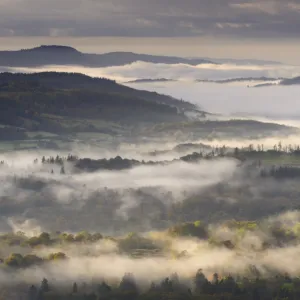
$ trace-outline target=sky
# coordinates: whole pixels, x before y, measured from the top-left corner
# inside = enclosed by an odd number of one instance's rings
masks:
[[[103,52],[119,50],[158,54],[171,54],[185,56],[204,56],[271,59],[291,63],[300,63],[298,55],[300,48],[300,0],[294,0],[155,0],[22,0],[0,0],[0,39],[1,49],[12,49],[40,44],[68,44],[89,52]]]

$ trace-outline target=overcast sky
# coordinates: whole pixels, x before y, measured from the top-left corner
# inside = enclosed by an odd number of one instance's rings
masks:
[[[300,34],[300,0],[184,0],[0,0],[0,35],[3,41],[7,41],[8,46],[13,45],[12,38],[21,37],[31,37],[27,41],[34,40],[33,37],[50,37],[54,38],[65,37],[72,38],[95,37],[115,37],[114,44],[118,37],[168,38],[177,39],[197,37],[201,41],[212,41],[216,39],[235,42],[240,46],[248,41],[254,41],[253,45],[264,45],[268,42],[274,46],[275,54],[269,53],[271,57],[280,55],[278,46],[285,44],[288,48],[284,51],[293,51],[293,45],[299,48]],[[190,51],[182,54],[194,54]],[[148,50],[153,53],[153,48]],[[291,59],[296,59],[293,54]]]

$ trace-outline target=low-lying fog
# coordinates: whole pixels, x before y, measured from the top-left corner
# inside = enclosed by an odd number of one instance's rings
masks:
[[[155,64],[141,62],[137,62],[132,64],[118,67],[96,68],[85,68],[77,66],[46,66],[32,69],[30,68],[6,68],[1,71],[22,72],[59,71],[66,72],[78,72],[95,77],[106,77],[127,85],[137,89],[144,89],[170,95],[189,101],[198,105],[204,110],[210,112],[224,114],[245,114],[255,116],[262,116],[272,118],[294,119],[299,117],[300,105],[298,99],[298,95],[300,90],[300,86],[291,86],[287,87],[279,86],[273,86],[254,88],[248,88],[260,83],[273,82],[279,81],[245,81],[222,84],[194,82],[197,80],[217,80],[237,78],[259,78],[263,77],[272,78],[288,78],[295,77],[300,75],[300,67],[287,65],[233,65],[235,64],[209,65],[205,64],[196,66],[177,64],[178,65]],[[139,79],[157,79],[159,78],[172,79],[176,82],[125,83],[129,81]]]
[[[147,224],[152,215],[164,214],[167,207],[195,193],[199,193],[207,188],[232,177],[239,161],[228,159],[207,161],[191,164],[180,161],[170,162],[166,164],[144,165],[121,171],[113,171],[101,170],[92,173],[84,172],[74,172],[74,164],[65,161],[65,175],[60,174],[61,165],[41,164],[42,153],[28,152],[17,152],[19,153],[1,154],[0,160],[4,160],[5,164],[0,166],[0,200],[2,207],[0,213],[2,229],[8,227],[7,220],[11,217],[40,220],[45,217],[43,224],[45,229],[68,230],[75,228],[79,230],[87,228],[94,230],[111,232],[116,218],[125,221],[137,210],[141,203],[145,204],[144,211],[140,216],[136,216],[140,221],[144,218],[144,224],[148,229],[152,226]],[[57,225],[56,221],[59,214],[64,219],[63,224]],[[84,223],[85,216],[88,217],[88,223]],[[38,163],[33,163],[34,158],[38,158]],[[93,215],[98,211],[99,216]],[[82,216],[78,215],[81,210]],[[118,231],[122,228],[118,226]]]
[[[153,79],[162,78],[185,81],[206,80],[220,80],[236,78],[258,78],[262,77],[275,78],[290,78],[298,76],[300,73],[300,66],[284,65],[254,65],[248,64],[244,65],[228,64],[202,64],[195,66],[180,64],[157,64],[142,62],[136,62],[128,65],[114,67],[96,68],[92,68],[76,66],[68,66],[52,65],[34,68],[4,68],[4,71],[11,70],[9,71],[33,72],[50,71],[73,72],[77,72],[96,77],[104,77],[114,79],[120,82],[124,82],[139,79]]]
[[[300,90],[300,86],[274,86],[254,88],[247,88],[247,82],[243,85],[218,84],[212,83],[171,82],[170,82],[168,83],[148,83],[130,84],[131,87],[138,89],[143,89],[171,95],[175,97],[187,100],[200,106],[205,111],[229,115],[236,114],[240,115],[243,114],[255,116],[283,119],[295,119],[300,118],[300,105],[298,97]]]
[[[222,158],[190,163],[172,160],[190,152],[175,152],[176,142],[171,137],[169,141],[150,141],[136,145],[122,145],[118,150],[104,149],[100,151],[87,147],[73,145],[74,154],[82,158],[111,158],[117,155],[130,159],[157,161],[156,165],[142,165],[120,171],[74,172],[74,164],[65,162],[65,174],[60,174],[61,165],[41,164],[42,156],[68,156],[67,152],[43,151],[21,151],[0,154],[0,161],[5,161],[0,166],[0,231],[22,231],[29,235],[43,231],[63,231],[74,232],[86,230],[119,236],[134,230],[149,237],[155,231],[162,231],[175,224],[200,220],[207,222],[214,238],[223,240],[232,236],[232,232],[219,226],[221,221],[232,219],[246,220],[291,221],[294,227],[300,220],[298,212],[284,213],[299,208],[299,181],[295,179],[277,180],[273,178],[261,179],[258,169],[247,168],[236,159]],[[50,248],[37,248],[35,254],[42,255],[56,251],[64,251],[70,260],[22,270],[13,276],[15,280],[38,281],[45,276],[50,279],[59,278],[72,281],[80,279],[87,280],[96,277],[119,278],[130,271],[141,280],[157,280],[174,272],[190,278],[201,267],[208,275],[214,272],[231,272],[242,273],[251,265],[256,265],[263,273],[272,270],[298,275],[300,271],[299,255],[300,249],[299,242],[266,250],[262,249],[262,242],[271,240],[270,231],[258,229],[251,233],[247,233],[238,240],[239,248],[233,251],[223,247],[212,247],[209,242],[192,239],[173,239],[162,236],[168,257],[146,257],[138,261],[117,252],[117,245],[112,241],[102,241],[93,245]],[[88,75],[113,78],[121,82],[142,78],[171,78],[180,80],[175,82],[127,84],[132,87],[167,94],[195,103],[206,111],[223,114],[229,118],[233,115],[247,114],[258,120],[275,122],[299,127],[300,105],[298,97],[300,86],[249,88],[247,82],[235,84],[197,83],[195,79],[224,79],[246,77],[292,77],[300,74],[297,66],[240,66],[226,65],[216,66],[206,65],[193,67],[182,65],[171,66],[137,63],[132,65],[115,68],[91,69],[51,66],[32,70],[26,69],[14,70],[28,72],[49,70],[54,71],[82,72]],[[254,141],[238,138],[229,140],[204,140],[191,142],[215,146],[246,147]],[[264,144],[266,150],[280,141],[286,145],[300,144],[300,136],[294,135],[283,139],[275,136],[255,141],[255,144]],[[188,250],[189,256],[176,260],[170,258],[170,253]],[[0,270],[0,283],[12,280],[5,272]],[[153,156],[149,153],[156,150],[169,150]],[[37,157],[38,163],[32,163]],[[0,249],[4,253],[8,249]]]
[[[210,242],[189,237],[185,238],[173,238],[166,233],[150,232],[143,236],[161,249],[159,256],[135,259],[119,252],[120,242],[115,240],[104,239],[94,243],[86,244],[66,244],[49,246],[45,247],[41,246],[30,252],[29,248],[18,249],[24,256],[28,252],[45,258],[51,253],[64,252],[68,259],[21,270],[13,276],[4,270],[0,270],[0,283],[10,283],[16,281],[34,282],[38,283],[41,279],[46,277],[52,282],[60,281],[67,282],[100,280],[102,277],[106,280],[119,280],[126,273],[130,272],[138,279],[138,283],[148,285],[153,281],[158,281],[176,272],[184,280],[188,280],[192,286],[192,279],[200,267],[210,280],[211,275],[216,272],[220,274],[251,274],[251,269],[255,265],[256,270],[262,275],[267,276],[277,272],[283,273],[287,272],[292,276],[299,274],[300,268],[298,257],[300,249],[299,243],[291,243],[283,247],[272,247],[268,250],[264,250],[264,242],[274,243],[274,238],[269,228],[277,224],[288,225],[292,229],[300,220],[298,212],[292,211],[265,219],[255,230],[239,233],[234,229],[217,225],[211,226],[208,230],[212,239],[218,243],[230,239],[236,244],[235,249],[229,249],[223,246],[213,246]],[[186,254],[180,259],[175,256],[184,252]]]

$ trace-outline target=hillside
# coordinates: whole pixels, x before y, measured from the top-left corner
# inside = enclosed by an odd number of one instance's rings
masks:
[[[162,95],[155,92],[151,92],[139,90],[136,90],[132,88],[118,84],[114,81],[103,78],[93,78],[82,74],[76,73],[41,72],[43,73],[24,74],[0,73],[0,91],[4,91],[8,89],[16,91],[17,88],[12,85],[23,85],[22,89],[26,86],[34,87],[38,86],[44,88],[69,90],[72,89],[83,89],[96,92],[107,93],[117,93],[129,97],[140,98],[149,101],[173,106],[179,109],[190,110],[198,109],[197,107],[191,103],[176,99],[170,96]]]
[[[194,107],[192,105],[172,98],[154,93],[139,91],[121,85],[106,79],[91,78],[82,74],[50,73],[22,74],[1,73],[0,78],[0,124],[18,127],[31,131],[44,131],[57,133],[85,131],[97,132],[98,128],[94,125],[94,121],[115,122],[119,124],[136,125],[160,122],[181,121],[186,119],[183,113],[178,112],[178,106]],[[86,120],[77,124],[74,119]],[[18,128],[16,133],[18,137],[22,134]]]
[[[243,137],[252,137],[258,135],[262,137],[275,133],[284,134],[296,133],[294,128],[278,125],[246,120],[216,121],[190,121],[184,112],[196,111],[206,116],[206,113],[199,111],[193,104],[175,99],[171,97],[152,92],[137,90],[118,84],[114,81],[102,78],[93,78],[80,74],[45,72],[44,73],[22,74],[0,73],[0,140],[23,140],[28,138],[28,134],[34,137],[38,136],[40,132],[62,135],[85,133],[89,134],[84,140],[90,138],[90,133],[94,134],[96,139],[100,139],[98,134],[113,136],[133,137],[146,136],[150,137],[175,136],[184,140],[202,138],[220,138],[236,136]],[[23,147],[33,147],[27,144]],[[52,148],[57,148],[53,143]]]
[[[46,65],[77,65],[89,67],[97,67],[120,66],[133,63],[133,62],[140,61],[151,63],[178,64],[179,63],[192,65],[196,65],[206,63],[211,63],[210,61],[202,59],[191,59],[169,56],[162,56],[142,54],[138,54],[130,52],[114,52],[102,54],[89,54],[80,52],[73,48],[68,46],[44,45],[39,47],[14,51],[0,51],[0,66],[9,67],[34,67]]]

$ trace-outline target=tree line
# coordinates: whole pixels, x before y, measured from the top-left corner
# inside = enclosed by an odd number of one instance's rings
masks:
[[[214,300],[260,300],[299,299],[300,295],[300,278],[293,278],[286,274],[275,274],[270,278],[235,276],[230,275],[222,276],[217,273],[213,274],[210,281],[200,268],[192,278],[191,284],[187,285],[176,273],[160,281],[151,283],[150,286],[141,288],[138,282],[144,281],[136,278],[130,273],[126,273],[118,284],[110,284],[104,280],[98,282],[93,282],[89,284],[85,282],[79,283],[75,282],[62,288],[51,284],[45,277],[38,286],[32,284],[26,292],[28,300],[67,299],[98,300],[161,300]]]

